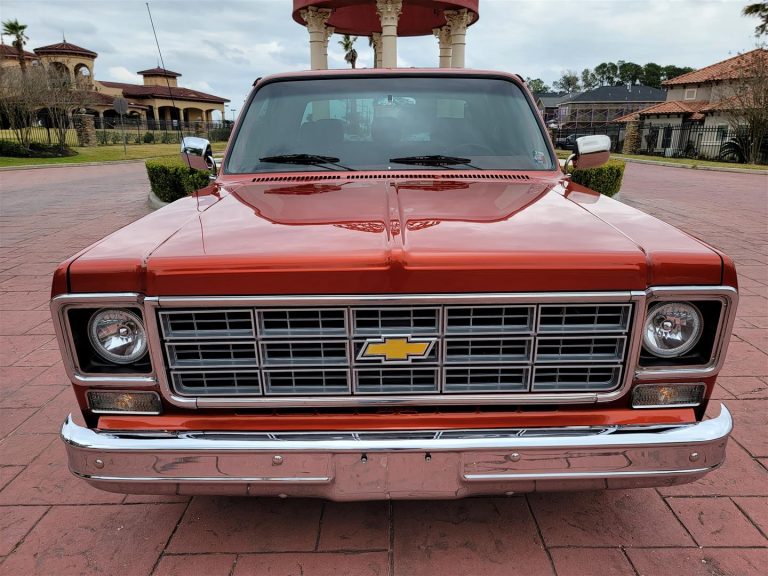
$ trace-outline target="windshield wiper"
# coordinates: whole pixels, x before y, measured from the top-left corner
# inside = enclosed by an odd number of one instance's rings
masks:
[[[292,164],[299,165],[310,165],[322,167],[327,169],[331,169],[327,165],[335,166],[344,170],[350,171],[354,171],[354,169],[338,163],[340,159],[336,157],[311,154],[286,154],[259,158],[259,162],[272,163]]]
[[[427,166],[444,166],[465,165],[478,170],[483,169],[471,164],[472,160],[468,158],[440,155],[425,155],[423,156],[412,156],[406,157],[390,158],[388,162],[404,164]]]

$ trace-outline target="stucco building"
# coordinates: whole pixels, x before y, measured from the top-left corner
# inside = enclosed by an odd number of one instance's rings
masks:
[[[63,42],[36,48],[31,52],[23,52],[27,66],[43,66],[48,70],[54,70],[61,74],[73,84],[91,90],[93,94],[87,111],[97,117],[97,126],[117,116],[114,107],[115,98],[124,97],[128,103],[128,115],[145,122],[151,127],[177,122],[210,122],[224,118],[224,104],[230,100],[222,97],[178,86],[180,73],[158,67],[137,72],[143,77],[143,84],[136,84],[96,80],[94,75],[97,52],[64,41]],[[13,46],[3,44],[0,50],[0,68],[19,67],[18,52]]]
[[[739,99],[734,97],[737,91],[749,77],[753,68],[761,68],[764,74],[768,69],[768,50],[756,49],[663,82],[667,92],[665,101],[619,118],[617,122],[635,125],[641,136],[638,142],[639,149],[644,152],[668,155],[681,154],[694,156],[717,157],[722,144],[743,120],[739,119]]]

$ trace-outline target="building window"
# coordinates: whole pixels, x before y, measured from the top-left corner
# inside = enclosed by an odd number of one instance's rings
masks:
[[[728,125],[724,124],[718,124],[716,128],[717,130],[717,140],[722,143],[726,138],[728,134],[729,130]]]
[[[684,100],[695,100],[696,96],[697,89],[695,88],[686,88],[685,91],[684,96]]]

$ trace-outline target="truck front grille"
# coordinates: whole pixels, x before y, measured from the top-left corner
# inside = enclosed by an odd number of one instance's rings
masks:
[[[171,391],[183,397],[254,397],[339,396],[343,397],[388,396],[505,395],[516,396],[534,393],[606,393],[620,388],[625,375],[634,304],[630,302],[548,303],[538,304],[478,305],[358,305],[321,308],[295,307],[246,307],[178,309],[160,307],[158,321]],[[366,347],[394,341],[422,343],[418,354],[401,357],[366,355]]]

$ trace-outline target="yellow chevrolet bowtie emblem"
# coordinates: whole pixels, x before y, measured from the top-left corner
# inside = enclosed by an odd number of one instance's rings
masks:
[[[434,343],[434,339],[425,339],[413,340],[409,337],[386,337],[382,339],[372,340],[366,341],[359,355],[360,359],[377,359],[389,362],[407,362],[415,358],[425,358],[429,353]]]

